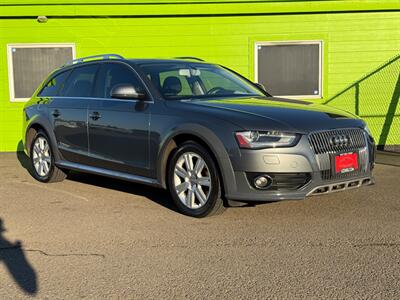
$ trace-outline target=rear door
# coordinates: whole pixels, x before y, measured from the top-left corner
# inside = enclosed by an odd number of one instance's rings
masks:
[[[97,64],[90,64],[76,67],[72,70],[60,91],[58,97],[54,97],[53,101],[49,104],[49,116],[52,121],[54,126],[54,130],[59,150],[65,160],[72,162],[86,164],[88,157],[87,113],[88,107],[88,99],[92,96],[96,75],[99,65]]]
[[[149,176],[149,129],[151,102],[144,100],[115,99],[111,98],[111,91],[116,85],[123,84],[131,84],[136,87],[140,87],[141,90],[146,90],[142,82],[132,67],[122,62],[108,62],[102,64],[96,87],[96,98],[91,100],[88,111],[89,133],[89,150],[92,161],[92,165],[110,170],[145,176]]]

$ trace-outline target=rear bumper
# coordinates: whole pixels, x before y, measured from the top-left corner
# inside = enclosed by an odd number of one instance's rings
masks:
[[[308,141],[307,136],[303,136],[299,143],[295,147],[258,150],[247,150],[241,151],[241,155],[239,159],[233,158],[232,163],[234,171],[236,186],[232,186],[227,190],[225,195],[227,199],[246,202],[257,201],[263,202],[283,200],[299,200],[311,195],[325,194],[335,192],[351,189],[373,184],[374,180],[372,174],[372,170],[374,165],[375,147],[372,141],[367,141],[365,148],[359,150],[360,168],[358,171],[337,175],[326,169],[326,160],[324,165],[317,157],[312,150]],[[284,178],[282,175],[289,175],[298,176],[303,174],[309,179],[299,186],[293,185],[291,188],[287,183],[283,182],[264,190],[256,189],[249,174],[256,174],[277,175]],[[327,172],[333,175],[327,177]],[[289,177],[292,182],[299,183],[294,181]]]

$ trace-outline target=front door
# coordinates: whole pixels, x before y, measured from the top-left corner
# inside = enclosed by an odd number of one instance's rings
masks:
[[[117,62],[108,62],[102,64],[98,79],[96,86],[96,98],[92,99],[89,104],[88,114],[89,134],[89,152],[94,166],[105,168],[109,170],[134,174],[144,176],[149,176],[149,132],[150,110],[152,104],[146,101],[142,101],[126,99],[115,99],[111,98],[111,91],[116,85],[125,84],[131,84],[144,90],[142,83],[131,67],[125,63]]]

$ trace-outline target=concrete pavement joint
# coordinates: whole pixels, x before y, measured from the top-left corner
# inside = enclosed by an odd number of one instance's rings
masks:
[[[0,251],[21,249],[22,250],[26,252],[37,252],[45,256],[58,257],[77,256],[91,256],[100,257],[104,259],[106,255],[94,253],[81,253],[61,254],[51,254],[39,249],[26,249],[16,245],[17,246],[5,247],[0,247]]]

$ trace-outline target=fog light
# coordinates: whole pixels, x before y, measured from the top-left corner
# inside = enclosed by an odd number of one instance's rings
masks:
[[[269,187],[272,182],[272,180],[269,176],[263,175],[259,176],[254,179],[254,186],[259,189],[265,189]]]

